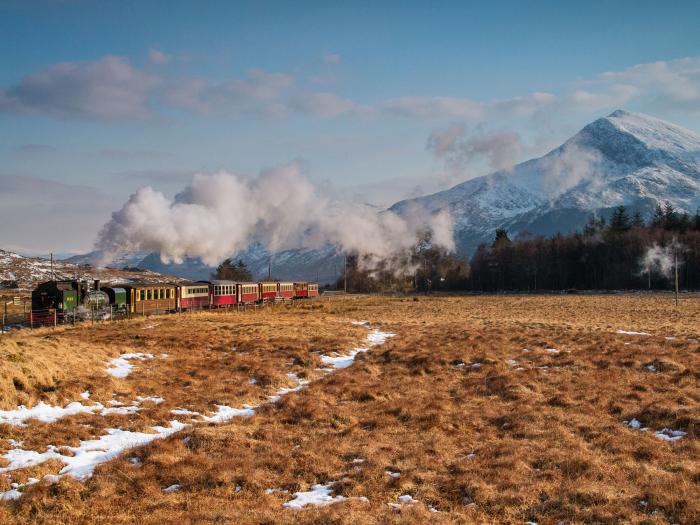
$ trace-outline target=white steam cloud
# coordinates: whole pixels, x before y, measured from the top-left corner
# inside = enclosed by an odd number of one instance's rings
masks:
[[[682,252],[683,246],[675,239],[667,246],[661,246],[656,243],[647,250],[640,263],[642,268],[641,272],[645,274],[658,274],[670,279],[674,272],[676,254]],[[683,264],[679,259],[678,264]]]
[[[147,250],[158,251],[163,261],[179,263],[186,257],[200,257],[206,264],[213,265],[247,247],[253,241],[261,242],[272,251],[302,247],[313,248],[329,243],[336,245],[341,251],[359,254],[369,268],[378,261],[400,258],[410,250],[422,232],[431,231],[433,245],[450,250],[454,249],[452,218],[446,213],[431,214],[419,208],[410,209],[399,215],[388,211],[380,213],[367,207],[359,207],[326,199],[302,173],[297,163],[264,171],[252,180],[233,173],[197,174],[186,188],[172,200],[149,186],[135,192],[119,211],[115,212],[100,233],[96,247],[103,255],[103,264],[124,252]]]

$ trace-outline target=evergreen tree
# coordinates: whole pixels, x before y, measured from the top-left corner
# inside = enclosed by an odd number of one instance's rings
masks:
[[[630,220],[626,210],[625,206],[621,205],[616,208],[613,212],[609,226],[608,230],[613,233],[623,233],[627,231],[631,228]]]
[[[655,209],[651,222],[651,225],[654,227],[661,228],[665,226],[665,219],[664,210],[659,203],[657,203]]]
[[[252,275],[242,260],[240,260],[236,264],[230,259],[226,259],[217,267],[216,271],[212,276],[212,278],[220,280],[245,281],[252,281]]]
[[[636,210],[633,216],[631,224],[633,228],[643,228],[645,227],[645,223],[640,211]]]
[[[510,244],[510,239],[506,230],[502,228],[496,229],[495,238],[492,247],[495,248],[501,247],[501,246]]]

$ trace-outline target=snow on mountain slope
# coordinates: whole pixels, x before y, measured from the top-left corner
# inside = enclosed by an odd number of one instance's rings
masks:
[[[619,110],[588,125],[566,142],[542,157],[519,164],[510,171],[503,171],[470,180],[442,192],[395,204],[391,209],[398,212],[417,203],[435,212],[447,208],[454,214],[458,254],[469,256],[479,243],[491,240],[496,229],[504,226],[512,236],[524,232],[539,234],[566,233],[581,228],[592,212],[607,215],[614,206],[623,205],[648,215],[656,204],[668,201],[678,208],[693,213],[700,205],[700,136],[688,130],[649,116]]]

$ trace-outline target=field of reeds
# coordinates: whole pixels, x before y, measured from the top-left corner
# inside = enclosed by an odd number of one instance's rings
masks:
[[[348,296],[245,312],[204,312],[62,328],[18,331],[0,337],[0,480],[2,523],[408,523],[700,523],[700,296],[684,294],[677,309],[670,295],[624,295],[413,297]],[[160,438],[96,461],[105,436],[144,436],[158,431],[153,428],[173,429]],[[128,375],[119,378],[106,372],[120,354],[135,354]],[[63,416],[49,422],[29,418],[17,406],[47,406],[48,413]],[[69,402],[82,405],[75,413],[59,413]],[[94,471],[86,472],[82,459],[92,463]]]

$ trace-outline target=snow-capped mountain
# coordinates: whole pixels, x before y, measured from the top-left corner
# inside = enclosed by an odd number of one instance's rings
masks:
[[[588,125],[562,145],[542,157],[519,164],[509,171],[502,171],[470,180],[444,191],[395,204],[390,209],[399,213],[418,203],[433,213],[448,208],[454,219],[458,253],[468,257],[481,242],[491,241],[497,228],[506,228],[513,237],[521,233],[542,234],[567,233],[581,228],[591,214],[608,215],[615,206],[624,205],[648,216],[657,203],[670,202],[678,209],[693,213],[700,205],[700,136],[688,130],[649,116],[619,110]]]

